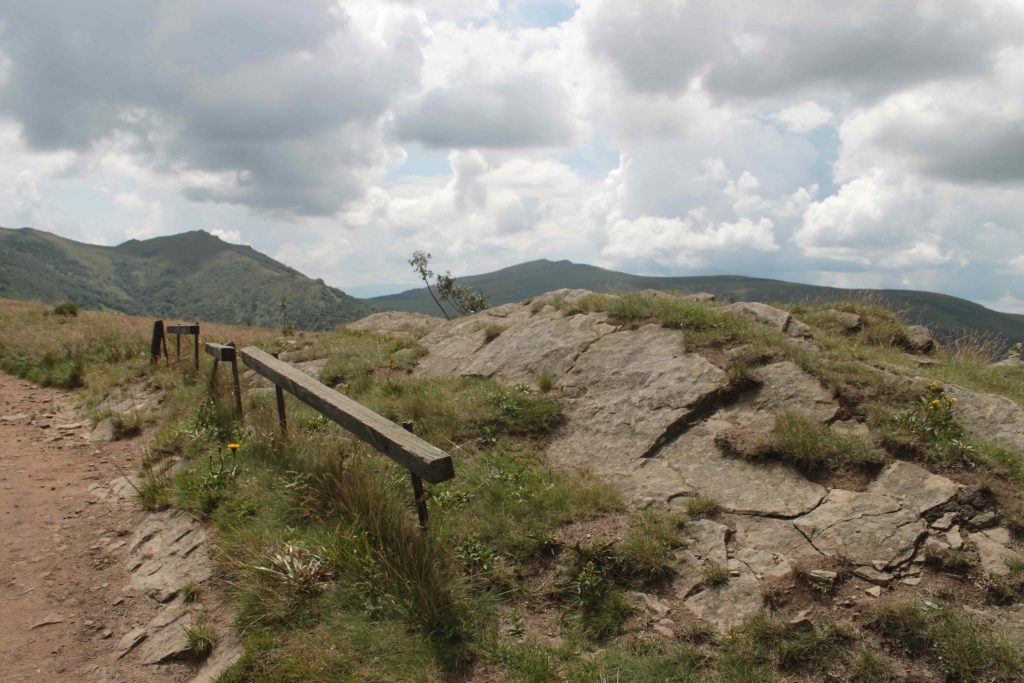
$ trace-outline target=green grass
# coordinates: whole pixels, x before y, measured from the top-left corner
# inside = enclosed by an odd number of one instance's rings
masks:
[[[208,617],[205,611],[199,610],[194,615],[191,623],[183,627],[190,657],[197,660],[205,658],[213,649],[216,643],[216,636],[209,622]]]
[[[792,464],[799,469],[810,472],[820,469],[837,469],[845,467],[860,468],[877,468],[883,464],[884,459],[869,438],[838,432],[830,426],[820,424],[805,416],[793,413],[784,413],[776,416],[770,443],[771,454],[781,460]]]
[[[1024,676],[1024,655],[1017,644],[1003,634],[961,611],[948,607],[930,607],[913,603],[897,603],[878,607],[871,616],[868,626],[881,636],[892,651],[917,655],[930,654],[949,681],[1012,681]]]
[[[716,516],[720,511],[720,506],[712,497],[702,494],[698,494],[687,499],[686,506],[686,512],[688,516],[695,519],[700,518],[707,518]]]

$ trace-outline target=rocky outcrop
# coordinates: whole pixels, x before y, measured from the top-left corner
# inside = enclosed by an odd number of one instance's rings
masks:
[[[961,488],[948,478],[933,474],[927,470],[911,463],[896,461],[886,467],[869,487],[867,492],[887,496],[899,502],[903,508],[923,514],[950,501]]]
[[[714,416],[693,428],[662,450],[659,455],[677,475],[684,489],[711,496],[724,509],[731,512],[765,515],[776,517],[794,517],[813,509],[826,495],[825,488],[808,480],[791,467],[778,462],[754,463],[724,455],[715,441],[715,433],[733,426],[732,422]]]
[[[946,389],[949,394],[957,399],[954,409],[954,416],[966,426],[968,430],[976,436],[999,444],[1016,452],[1024,454],[1024,408],[1007,398],[995,395],[973,392],[960,387],[951,386]]]
[[[608,334],[593,343],[557,384],[568,398],[566,426],[549,449],[549,455],[558,462],[575,466],[587,466],[600,475],[616,479],[628,471],[635,460],[653,451],[672,436],[672,429],[701,406],[711,400],[729,384],[726,374],[698,354],[684,352],[677,333],[652,325],[646,325],[635,331]]]
[[[371,315],[343,326],[347,330],[367,332],[374,335],[408,339],[418,339],[443,324],[445,319],[439,317],[415,313],[394,311],[386,311]]]
[[[812,336],[811,330],[809,326],[795,319],[789,312],[759,302],[739,302],[722,308],[723,312],[737,315],[773,328],[789,336],[794,337],[808,338]]]
[[[129,567],[131,588],[139,592],[144,593],[159,602],[166,602],[175,597],[182,586],[189,582],[201,583],[211,578],[213,567],[205,546],[207,534],[203,525],[189,514],[180,510],[168,510],[154,513],[139,512],[135,532],[129,546],[129,553],[133,560]]]
[[[570,369],[579,355],[588,349],[593,342],[614,331],[614,327],[604,322],[604,317],[594,314],[563,315],[549,308],[522,322],[503,331],[476,354],[469,363],[460,369],[461,374],[494,377],[510,383],[533,383],[545,372],[555,378],[561,377]]]

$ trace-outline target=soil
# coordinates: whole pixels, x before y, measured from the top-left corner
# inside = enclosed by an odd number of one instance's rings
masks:
[[[135,507],[113,497],[98,497],[94,490],[124,474],[136,472],[144,438],[101,444],[89,443],[90,423],[74,411],[71,392],[40,388],[0,372],[0,532],[4,548],[0,552],[0,679],[6,682],[67,680],[143,682],[183,680],[192,670],[185,665],[145,666],[131,653],[118,660],[120,638],[130,630],[149,621],[160,607],[152,599],[130,593],[124,557]]]

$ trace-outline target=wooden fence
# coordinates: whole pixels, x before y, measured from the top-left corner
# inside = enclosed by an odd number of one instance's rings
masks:
[[[210,379],[210,389],[212,393],[215,389],[218,364],[224,362],[230,363],[231,368],[236,412],[238,416],[242,417],[242,406],[236,349],[234,343],[230,342],[225,345],[207,342],[203,345],[206,353],[213,357],[213,366]]]
[[[405,467],[410,473],[420,525],[426,531],[428,521],[423,482],[438,483],[454,478],[454,470],[451,456],[412,433],[412,423],[400,426],[357,402],[321,383],[285,362],[258,348],[249,346],[237,352],[244,364],[273,383],[275,387],[279,419],[282,430],[287,431],[284,395],[285,390],[380,452]]]
[[[152,335],[150,361],[151,365],[157,365],[162,351],[166,364],[169,364],[166,334],[176,334],[176,360],[181,361],[181,335],[193,335],[193,357],[195,370],[199,368],[199,340],[200,328],[199,323],[174,325],[166,325],[162,319],[154,322]]]

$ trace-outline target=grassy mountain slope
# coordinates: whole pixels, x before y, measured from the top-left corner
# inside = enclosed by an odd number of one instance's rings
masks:
[[[317,280],[313,280],[247,246],[229,244],[201,230],[142,241],[132,240],[115,247],[89,245],[28,228],[17,230],[0,228],[0,296],[49,302],[72,299],[84,307],[111,310],[127,314],[216,321],[225,323],[276,326],[281,322],[280,304],[282,296],[288,296],[288,316],[299,329],[331,329],[338,323],[356,319],[371,312],[369,305]]]
[[[632,275],[567,261],[554,262],[542,259],[521,264],[490,273],[459,278],[459,282],[468,284],[487,295],[492,305],[514,302],[558,288],[579,288],[597,291],[625,291],[651,289],[691,292],[706,291],[719,297],[750,301],[798,303],[872,297],[900,312],[907,322],[927,324],[939,333],[951,334],[957,331],[986,332],[1011,340],[1024,339],[1024,316],[993,311],[970,301],[938,293],[904,290],[855,290],[791,283],[777,280],[736,276],[658,277]],[[423,288],[369,299],[369,303],[381,310],[392,309],[437,315],[438,310]]]

